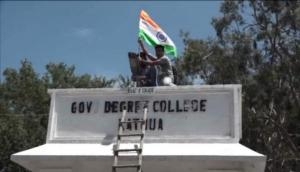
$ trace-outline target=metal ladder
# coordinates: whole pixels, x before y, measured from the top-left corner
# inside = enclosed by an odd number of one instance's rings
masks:
[[[138,172],[142,172],[142,154],[144,138],[146,126],[147,112],[147,107],[144,107],[143,118],[142,120],[129,121],[125,121],[125,119],[127,111],[123,110],[122,116],[120,121],[119,122],[118,129],[117,142],[114,146],[113,148],[114,156],[114,162],[112,166],[112,172],[116,172],[118,168],[136,168]],[[129,164],[119,164],[119,153],[121,152],[135,152],[137,153],[138,161],[137,163]],[[134,148],[128,149],[120,149],[121,139],[127,137],[140,137],[139,141],[140,145],[139,147],[135,143]],[[127,124],[128,123],[140,123],[141,125],[141,131],[137,133],[138,132],[132,133],[125,133],[124,131],[123,124]]]

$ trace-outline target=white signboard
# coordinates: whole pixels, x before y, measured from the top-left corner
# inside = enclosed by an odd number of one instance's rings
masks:
[[[113,158],[113,148],[116,141],[118,122],[124,109],[128,111],[127,120],[133,121],[139,119],[143,116],[143,106],[149,110],[145,140],[143,147],[143,171],[170,172],[180,172],[184,171],[195,172],[262,172],[265,167],[266,157],[238,143],[241,131],[241,85],[206,85],[204,86],[188,86],[120,89],[63,89],[49,90],[51,97],[51,102],[47,140],[46,144],[11,155],[11,159],[29,170],[43,172],[81,172],[108,171],[112,170]],[[136,156],[134,152],[126,152],[120,156],[120,163],[136,164]],[[137,132],[141,126],[135,123],[122,126],[128,132]],[[136,143],[122,138],[121,149],[128,148],[133,148]],[[124,169],[128,171],[133,169]]]
[[[206,141],[237,142],[240,137],[241,118],[240,85],[234,85],[218,86],[200,86],[166,87],[144,88],[110,89],[74,89],[50,90],[52,98],[51,107],[50,129],[48,131],[48,142],[88,141],[101,141],[114,139],[117,133],[118,121],[121,117],[122,112],[125,108],[128,113],[126,120],[133,121],[141,119],[143,115],[143,108],[147,106],[148,112],[148,118],[146,124],[146,142],[201,142]],[[140,130],[140,123],[123,124],[124,129],[133,132]]]

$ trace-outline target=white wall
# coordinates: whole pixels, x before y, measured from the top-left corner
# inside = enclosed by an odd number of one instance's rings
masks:
[[[149,112],[147,124],[146,142],[238,142],[240,135],[241,122],[240,121],[241,114],[240,105],[240,95],[241,86],[237,85],[222,86],[197,86],[144,88],[146,92],[142,90],[114,89],[74,89],[52,90],[50,91],[52,99],[48,137],[48,142],[91,141],[101,141],[115,138],[117,131],[118,120],[121,116],[123,107],[129,111],[128,116],[129,120],[142,118],[143,112],[142,106],[147,104]],[[124,128],[130,131],[134,131],[140,129],[140,124],[124,125]],[[137,92],[142,91],[142,93]]]
[[[127,114],[129,119],[141,118],[142,110],[138,108],[135,114],[135,102],[141,103],[147,101],[149,109],[148,122],[143,153],[143,172],[181,172],[185,171],[194,172],[263,172],[265,165],[265,156],[253,151],[238,143],[241,136],[241,85],[203,85],[201,86],[189,86],[119,89],[63,89],[49,90],[51,97],[51,103],[46,144],[31,149],[16,153],[10,157],[13,161],[34,172],[106,172],[112,170],[113,158],[113,147],[117,132],[118,120],[121,116],[122,107],[127,106],[127,110],[133,110]],[[134,158],[131,153],[123,156],[124,161],[128,161]],[[124,127],[128,130],[135,132],[135,125]],[[132,142],[121,146],[133,147]],[[118,170],[119,171],[130,172],[134,169]],[[166,104],[166,110],[160,106]],[[198,102],[197,107],[194,102]]]

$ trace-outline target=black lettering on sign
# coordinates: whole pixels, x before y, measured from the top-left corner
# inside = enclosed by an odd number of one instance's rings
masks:
[[[147,100],[146,101],[142,101],[142,103],[145,103],[143,105],[143,109],[146,108],[148,108],[149,104],[149,101]]]
[[[184,100],[184,106],[183,104],[184,107],[183,111],[186,112],[188,112],[190,104],[190,100]]]
[[[84,106],[84,102],[80,102],[79,105],[79,113],[84,113],[84,109],[85,111]]]
[[[163,130],[163,120],[160,118],[148,118],[145,123],[145,129],[148,130],[154,131]],[[127,130],[131,131],[135,130],[136,131],[142,129],[142,123],[136,122],[138,120],[143,120],[139,118],[129,118],[125,120],[132,123],[129,123],[125,124],[125,126],[120,123],[118,124],[124,129],[122,130]],[[121,120],[122,119],[119,119],[119,123]]]
[[[163,121],[160,117],[159,119],[158,126],[158,130],[163,130]]]
[[[166,102],[167,101],[164,100],[160,101],[160,110],[161,112],[165,112],[166,110]]]
[[[200,111],[205,112],[206,110],[206,104],[207,100],[206,99],[202,99],[201,101],[200,99]]]
[[[181,110],[180,107],[179,100],[176,100],[176,112],[182,112],[182,108]]]
[[[137,113],[140,109],[140,101],[135,101],[135,113]]]
[[[174,112],[174,109],[171,108],[171,100],[168,100],[168,112]]]
[[[120,104],[120,112],[121,112],[126,109],[126,102],[125,101],[121,101]]]
[[[129,130],[132,130],[132,123],[127,123],[127,128],[125,129]],[[132,119],[128,119],[126,120],[130,122],[131,120]]]
[[[155,119],[151,118],[149,120],[148,118],[149,124],[149,129],[151,130],[155,130],[156,123],[156,119],[154,118]]]
[[[152,107],[151,107],[154,113],[160,112],[165,113],[170,113],[174,112],[178,113],[193,112],[206,112],[207,103],[206,99],[176,100],[170,100],[166,99],[168,100],[154,100],[152,103]],[[105,101],[104,104],[104,113],[117,113],[121,112],[126,109],[128,113],[137,113],[141,112],[142,109],[148,107],[149,101],[145,100],[141,101],[134,100],[130,101],[120,101],[114,100],[116,101]],[[71,105],[71,112],[74,113],[91,113],[95,108],[92,101],[86,101],[88,102],[81,101],[83,102],[73,102]]]
[[[153,110],[154,112],[158,112],[157,106],[155,105],[159,104],[159,101],[154,101],[153,104]]]
[[[104,113],[106,113],[110,112],[111,107],[111,103],[109,101],[105,101]]]
[[[126,129],[124,127],[122,122],[121,124],[121,119],[119,117],[119,127],[122,127],[122,130]]]
[[[133,112],[133,101],[128,101],[127,112]]]
[[[72,102],[71,107],[71,113],[75,114],[76,113],[90,113],[92,108],[93,102],[91,101],[83,102],[85,101],[82,101],[78,102]]]
[[[92,102],[92,101],[88,102],[86,102],[87,110],[88,114],[89,113],[91,112]]]
[[[131,88],[128,88],[128,93],[136,93],[136,90]]]
[[[71,105],[71,113],[74,113],[72,114],[76,113],[77,108],[76,107],[76,102],[73,102]]]
[[[118,102],[117,101],[113,101],[112,104],[111,108],[112,106],[112,111],[113,113],[117,113],[118,111]]]
[[[136,130],[138,129],[138,124],[139,123],[135,122],[139,120],[139,118],[133,118],[133,121],[135,121],[134,124],[135,131]]]
[[[195,112],[198,111],[198,100],[195,100],[195,99],[191,101],[192,106],[192,110]]]

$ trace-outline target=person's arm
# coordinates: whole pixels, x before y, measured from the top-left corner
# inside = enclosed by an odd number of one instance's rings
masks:
[[[148,52],[143,43],[141,39],[139,37],[138,42],[139,44],[142,49],[143,52],[147,55],[148,55]]]
[[[142,59],[138,60],[141,62],[139,63],[142,63],[146,65],[151,65],[152,66],[157,65],[161,63],[161,60],[154,59],[156,60],[152,61],[147,61]]]
[[[139,37],[138,42],[142,50],[146,55],[146,57],[147,57],[152,61],[154,61],[158,59],[153,56],[154,55],[149,54],[143,43],[141,39]]]
[[[146,54],[147,57],[152,61],[157,61],[157,58],[156,58],[150,54]]]

